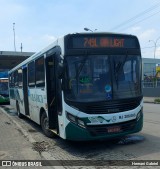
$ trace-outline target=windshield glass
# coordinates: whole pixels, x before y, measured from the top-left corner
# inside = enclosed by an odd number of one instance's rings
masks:
[[[89,101],[87,102],[102,101],[109,100],[121,98],[135,97],[140,95],[140,57],[135,56],[115,55],[110,56],[106,55],[97,55],[91,56],[70,56],[66,57],[67,67],[67,73],[65,81],[66,90],[65,91],[65,99],[72,101],[84,102]]]
[[[113,95],[115,99],[124,98],[134,97],[142,95],[141,94],[141,60],[140,56],[130,55],[122,56],[124,55],[113,55],[115,56],[110,56],[112,65],[113,75]]]
[[[0,94],[8,94],[8,82],[0,82]]]

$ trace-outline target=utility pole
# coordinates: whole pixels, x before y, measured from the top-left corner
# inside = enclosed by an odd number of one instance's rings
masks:
[[[16,49],[15,38],[15,23],[13,23],[13,28],[14,40],[14,50],[16,53]]]
[[[156,40],[157,41],[151,40],[149,40],[149,42],[153,42],[154,44],[154,60],[155,58],[156,53],[157,43],[160,38],[159,36]]]
[[[21,47],[20,48],[22,53],[22,51],[23,47],[21,42]]]
[[[154,55],[155,69],[155,76],[154,73],[154,68],[153,71],[153,78],[154,76],[153,83],[154,87],[158,86],[157,85],[157,78],[156,65],[155,57],[156,53],[157,43],[160,38],[159,36],[156,40],[157,41],[151,40],[149,40],[149,42],[153,42],[154,44]]]

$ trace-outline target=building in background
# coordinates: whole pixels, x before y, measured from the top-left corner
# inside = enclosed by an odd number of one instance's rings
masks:
[[[160,72],[160,59],[144,58],[142,58],[142,80],[144,80],[156,78],[160,78],[159,73],[160,75],[159,70]]]
[[[159,78],[160,78],[160,63],[157,63],[156,66],[156,77]]]
[[[8,77],[8,70],[12,69],[14,67],[29,57],[35,53],[31,52],[22,52],[6,51],[0,51],[0,78],[3,78]]]
[[[143,95],[147,97],[160,97],[160,59],[144,58],[142,60],[142,73]]]

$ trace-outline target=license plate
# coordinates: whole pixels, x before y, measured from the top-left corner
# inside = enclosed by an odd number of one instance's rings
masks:
[[[122,131],[121,130],[120,126],[113,126],[115,127],[111,127],[107,128],[108,133],[114,133]]]

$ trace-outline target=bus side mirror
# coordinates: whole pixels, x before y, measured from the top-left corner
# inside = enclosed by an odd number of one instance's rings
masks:
[[[58,78],[61,79],[63,78],[64,72],[64,68],[63,63],[59,63],[58,66],[58,70],[57,68],[58,72],[57,70],[58,74]]]

